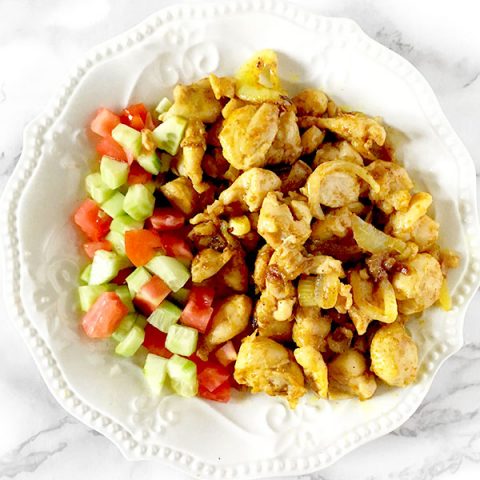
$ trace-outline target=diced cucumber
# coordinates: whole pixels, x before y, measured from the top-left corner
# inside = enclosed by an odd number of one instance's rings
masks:
[[[160,277],[168,286],[173,292],[176,292],[186,284],[190,277],[189,269],[179,261],[172,257],[157,255],[150,260],[145,266],[150,272]]]
[[[165,152],[161,152],[159,156],[160,165],[160,169],[159,173],[164,173],[169,171],[170,170],[171,162],[173,157],[169,154]]]
[[[167,366],[167,371],[170,379],[170,383],[174,391],[179,395],[186,397],[192,397],[197,394],[198,390],[197,368],[194,362],[190,360],[174,354],[168,361]]]
[[[91,263],[84,268],[80,274],[79,279],[81,283],[88,284],[89,282],[92,265]]]
[[[127,182],[129,167],[127,163],[119,161],[107,156],[103,156],[100,163],[100,168],[101,178],[104,183],[110,188],[114,190],[125,184]]]
[[[196,349],[198,340],[198,331],[193,328],[176,324],[170,325],[165,343],[167,349],[174,353],[188,357],[194,353]]]
[[[101,294],[111,290],[110,285],[86,285],[78,287],[78,291],[80,307],[82,311],[87,312]]]
[[[119,286],[114,290],[120,298],[121,300],[128,309],[129,312],[135,312],[135,310],[134,306],[132,302],[132,297],[130,293],[129,289],[127,285],[121,285],[123,286]]]
[[[187,120],[183,117],[174,115],[170,117],[153,130],[152,135],[157,147],[172,155],[176,155],[179,147],[184,135],[187,124]]]
[[[89,285],[99,285],[107,283],[117,275],[123,264],[122,259],[120,256],[113,252],[102,250],[97,250],[94,255],[89,281]]]
[[[145,185],[141,184],[135,184],[130,186],[125,197],[123,208],[127,214],[135,220],[142,221],[151,216],[153,213],[155,202],[155,198]]]
[[[133,325],[133,326],[126,336],[116,347],[115,352],[119,355],[126,357],[130,357],[134,355],[143,343],[145,336],[144,330],[137,325]]]
[[[96,202],[100,204],[104,203],[106,201],[113,195],[114,191],[105,184],[100,173],[96,172],[91,174],[87,176],[85,180],[85,184],[87,192],[92,199]]]
[[[173,105],[171,101],[166,97],[165,97],[161,99],[154,111],[156,112],[160,115],[163,113],[167,112],[171,107]]]
[[[159,395],[161,392],[165,382],[167,374],[168,359],[154,354],[149,353],[146,358],[144,366],[144,372],[145,378],[152,391],[156,394]]]
[[[154,194],[157,188],[157,186],[155,182],[154,181],[150,181],[144,184],[143,184],[148,191],[153,194]]]
[[[190,294],[190,290],[186,288],[180,288],[177,292],[173,292],[170,294],[170,298],[171,298],[176,302],[182,305],[184,305],[187,303],[189,294]]]
[[[121,321],[114,332],[112,333],[112,337],[115,341],[119,342],[123,341],[130,331],[135,324],[136,320],[136,314],[132,313],[125,316]]]
[[[110,230],[124,235],[126,231],[133,230],[138,230],[143,228],[144,221],[135,220],[126,214],[122,214],[112,220],[110,227]]]
[[[176,324],[182,314],[182,310],[172,303],[166,300],[164,300],[153,312],[147,319],[148,323],[149,323],[157,328],[162,332],[167,333],[169,329],[172,325]]]
[[[132,154],[135,159],[141,154],[142,146],[141,133],[138,131],[126,125],[122,124],[118,124],[112,131],[112,136],[114,140],[118,143],[126,150]]]
[[[134,323],[140,327],[144,329],[148,322],[146,317],[140,314],[137,314],[136,322]]]
[[[121,256],[125,256],[126,255],[125,246],[124,235],[114,231],[110,231],[106,237],[105,237],[111,244],[114,252]]]
[[[102,210],[110,216],[110,217],[115,218],[125,213],[123,209],[124,197],[120,192],[115,192],[113,196],[106,201],[101,205]]]
[[[154,175],[156,175],[160,172],[161,164],[158,156],[156,152],[152,151],[153,152],[145,153],[141,154],[137,159],[137,161],[143,169]]]
[[[150,280],[152,276],[150,274],[144,267],[138,267],[126,278],[126,282],[128,286],[131,296],[134,297],[137,292]]]

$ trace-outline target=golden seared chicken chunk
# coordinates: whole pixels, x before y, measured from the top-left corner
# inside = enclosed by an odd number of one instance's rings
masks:
[[[308,346],[322,352],[326,350],[326,338],[330,331],[331,325],[331,319],[326,316],[322,316],[321,311],[319,307],[297,307],[295,314],[295,322],[293,326],[292,337],[298,347],[306,347]]]
[[[372,397],[377,387],[374,375],[368,370],[365,358],[360,352],[354,349],[350,349],[339,355],[332,361],[328,365],[329,396],[334,399],[339,397],[348,396],[356,396],[361,400],[365,400]]]
[[[252,310],[252,301],[247,295],[237,294],[225,298],[216,308],[213,314],[208,332],[202,339],[197,354],[200,358],[206,360],[210,352],[217,346],[224,343],[238,335],[248,326],[250,317]]]
[[[322,398],[327,398],[328,392],[328,371],[327,366],[323,358],[321,353],[317,350],[310,346],[307,346],[294,349],[294,355],[297,362],[302,368],[304,373],[307,384],[316,394]]]
[[[219,117],[222,107],[220,101],[216,99],[208,78],[206,78],[190,85],[177,85],[173,91],[174,102],[172,106],[165,115],[165,119],[173,115],[178,115],[191,120],[198,120],[207,123],[213,123]]]
[[[404,271],[393,274],[392,284],[398,299],[398,308],[400,312],[408,315],[420,312],[434,304],[439,298],[443,280],[443,274],[439,263],[432,255],[425,253],[421,253],[403,263],[405,267]]]
[[[395,322],[394,324],[382,326],[374,335],[370,345],[371,367],[372,371],[381,379],[389,385],[399,387],[404,387],[414,382],[417,374],[418,364],[418,357],[417,346],[402,324]]]
[[[404,240],[408,240],[411,236],[412,231],[416,224],[426,213],[432,202],[432,198],[431,195],[425,192],[420,192],[413,195],[410,200],[405,211],[398,211],[391,215],[388,223],[385,228],[387,233],[391,233],[395,236]]]
[[[271,339],[254,334],[244,339],[240,348],[235,365],[234,379],[240,384],[249,386],[253,393],[263,392],[273,396],[278,395],[286,398],[292,408],[296,406],[300,397],[305,394],[304,377],[302,371],[295,361],[291,352],[283,346]]]
[[[380,160],[375,160],[366,167],[368,171],[379,185],[380,189],[377,191],[370,190],[369,197],[384,213],[389,214],[395,211],[407,209],[411,198],[410,191],[413,187],[413,183],[405,169],[393,162],[389,162]]]
[[[216,99],[219,100],[223,97],[232,98],[235,96],[235,79],[228,77],[218,77],[214,74],[210,74],[209,79],[210,85]]]
[[[309,258],[306,257],[304,248],[299,244],[297,238],[294,236],[289,236],[281,244],[273,253],[270,258],[269,265],[274,266],[282,272],[284,278],[288,280],[293,280],[303,273],[309,264]]]
[[[325,215],[325,217],[321,220],[316,220],[313,224],[311,238],[315,240],[324,241],[332,239],[334,237],[343,238],[349,234],[352,230],[352,213],[348,207],[343,207],[338,209],[333,209]]]
[[[411,232],[407,240],[412,241],[418,246],[420,252],[425,251],[429,249],[434,246],[438,239],[439,231],[439,224],[430,217],[428,215],[424,215],[417,220],[412,227]]]
[[[286,281],[278,271],[270,267],[267,269],[265,289],[262,292],[259,299],[256,304],[255,311],[255,319],[260,328],[268,325],[272,320],[282,322],[292,321],[293,317],[293,310],[296,303],[296,291],[291,281]]]
[[[317,127],[313,125],[304,132],[301,137],[302,155],[308,155],[314,152],[319,148],[323,141],[325,137],[325,132],[321,130]]]
[[[282,193],[287,194],[292,191],[295,191],[299,189],[304,186],[309,176],[312,172],[310,166],[301,160],[298,160],[292,165],[287,174],[280,175],[282,183],[281,188]]]
[[[193,214],[197,207],[197,203],[199,198],[198,195],[189,179],[184,177],[179,177],[161,186],[160,190],[170,203],[182,211],[185,215],[189,216]]]
[[[238,202],[245,206],[251,213],[259,210],[266,196],[270,192],[280,189],[281,185],[281,180],[276,174],[268,170],[257,168],[252,168],[239,176],[232,184],[220,194],[219,199],[225,206],[235,202]]]
[[[227,287],[239,293],[245,293],[248,288],[248,276],[249,274],[245,259],[244,253],[239,249],[235,249],[231,258],[222,269],[218,272],[216,279],[221,282]]]
[[[281,193],[270,192],[266,195],[261,208],[257,228],[260,235],[266,240],[268,244],[274,248],[278,248],[287,237],[293,236],[296,240],[298,244],[303,244],[307,239],[311,232],[310,224],[312,216],[306,202],[299,200],[294,200],[284,199]]]
[[[187,126],[184,138],[181,143],[182,148],[182,173],[190,179],[195,190],[199,193],[206,191],[210,186],[206,183],[202,182],[203,173],[202,166],[202,162],[206,149],[206,132],[204,124],[200,120],[194,119],[195,120],[190,120]]]
[[[274,251],[274,249],[267,244],[266,244],[260,248],[256,257],[254,269],[253,278],[255,284],[259,291],[264,290],[266,285],[266,276],[269,263]]]
[[[315,168],[321,164],[326,162],[338,160],[347,161],[363,166],[364,162],[360,154],[346,141],[339,141],[341,142],[327,143],[321,146],[316,152],[312,166]],[[314,126],[309,128],[315,128]]]
[[[267,164],[267,153],[270,149],[273,143],[279,129],[279,109],[276,105],[265,103],[260,106],[252,105],[247,105],[235,110],[225,119],[222,130],[219,137],[223,150],[224,156],[231,165],[240,170],[246,170],[250,168],[263,166]]]
[[[207,248],[200,251],[193,259],[191,269],[192,278],[193,282],[200,283],[216,274],[232,257],[234,253],[233,249],[227,248],[221,252],[219,252],[211,248]]]
[[[328,103],[328,97],[324,92],[314,89],[306,89],[293,97],[292,101],[296,107],[299,116],[321,116],[327,111]]]

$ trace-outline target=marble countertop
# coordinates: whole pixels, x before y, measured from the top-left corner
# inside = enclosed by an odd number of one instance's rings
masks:
[[[96,44],[129,28],[169,1],[130,0],[51,0],[44,2],[21,0],[0,0],[0,194],[20,155],[23,128],[47,103],[79,56]],[[0,300],[0,479],[110,479],[149,478],[188,479],[184,475],[152,462],[128,463],[107,439],[80,423],[65,412],[50,395],[12,322],[8,318]],[[426,399],[412,418],[396,431],[353,452],[326,470],[303,478],[311,480],[374,479],[422,480],[442,479],[468,480],[480,477],[480,326],[478,319],[480,297],[477,293],[467,315],[464,348],[441,368]],[[472,1],[364,0],[303,0],[298,2],[326,15],[349,17],[357,21],[369,35],[405,57],[423,73],[434,89],[447,116],[472,155],[479,173],[480,169],[480,35],[478,28],[480,3]]]

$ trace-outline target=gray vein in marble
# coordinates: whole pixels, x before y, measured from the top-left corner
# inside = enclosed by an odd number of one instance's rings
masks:
[[[27,439],[14,449],[0,458],[0,478],[14,478],[19,474],[25,472],[35,472],[41,464],[42,464],[49,458],[65,449],[68,443],[61,442],[54,448],[47,450],[41,450],[29,452],[24,452],[37,438],[62,429],[65,425],[77,422],[69,415],[60,419],[60,421],[55,425],[38,432]]]

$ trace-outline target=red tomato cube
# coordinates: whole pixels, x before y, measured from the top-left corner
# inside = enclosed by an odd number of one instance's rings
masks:
[[[132,162],[130,168],[127,181],[129,185],[138,184],[144,184],[149,182],[152,178],[152,174],[143,169],[137,162]]]
[[[109,230],[112,219],[102,211],[100,209],[98,205],[91,199],[87,199],[79,206],[74,215],[74,221],[78,226],[87,236],[91,240],[97,242],[103,239]]]
[[[111,136],[104,137],[97,143],[96,148],[97,151],[101,156],[105,155],[113,158],[119,161],[127,162],[131,164],[134,158],[124,150],[122,146],[115,141]]]
[[[125,245],[126,255],[134,265],[138,267],[146,264],[156,254],[159,249],[162,249],[162,242],[157,234],[148,230],[130,230],[125,233]]]
[[[237,352],[234,346],[232,341],[228,341],[222,346],[216,350],[215,355],[217,359],[223,366],[227,366],[236,360],[237,356]]]
[[[231,398],[231,387],[228,381],[227,381],[221,385],[216,389],[212,392],[211,392],[203,386],[199,385],[198,395],[203,398],[223,403],[227,403]]]
[[[90,125],[90,129],[95,133],[102,137],[106,137],[110,136],[112,131],[120,122],[120,117],[111,111],[105,108],[102,108],[97,111],[95,118],[92,121]]]
[[[106,292],[101,294],[83,318],[82,322],[82,326],[87,336],[91,338],[107,338],[113,333],[122,319],[128,314],[128,309],[123,303],[117,294],[113,292]]]
[[[146,316],[150,315],[171,292],[168,286],[157,276],[153,276],[140,290],[135,296],[134,303]]]
[[[183,227],[185,220],[185,215],[179,210],[172,207],[164,207],[160,208],[155,208],[153,215],[149,219],[149,223],[152,228],[157,230],[164,231],[175,230]]]
[[[92,260],[97,250],[104,250],[111,251],[112,247],[109,241],[105,240],[101,240],[103,241],[92,242],[88,242],[83,245],[85,251],[87,255]]]
[[[229,379],[230,375],[228,371],[224,367],[219,364],[214,363],[209,361],[207,366],[198,374],[199,385],[201,385],[211,392],[215,391],[218,387]]]
[[[148,323],[145,327],[145,336],[143,346],[148,349],[151,353],[162,356],[162,357],[169,358],[173,355],[165,346],[166,337],[167,335],[152,325]]]

